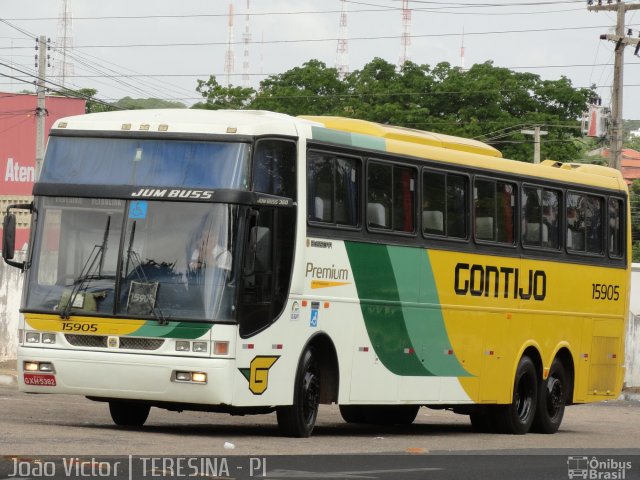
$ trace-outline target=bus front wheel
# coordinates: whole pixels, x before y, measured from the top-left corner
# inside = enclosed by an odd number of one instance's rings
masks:
[[[565,391],[566,379],[564,368],[560,360],[556,358],[552,363],[547,379],[540,383],[538,395],[538,403],[532,427],[535,432],[548,434],[555,433],[559,428],[563,418],[566,401]]]
[[[498,432],[512,434],[524,434],[528,432],[532,424],[535,415],[538,398],[538,375],[533,361],[527,356],[523,356],[518,365],[515,378],[512,402],[507,405],[498,405],[494,407],[492,422]]]
[[[296,376],[296,381],[294,387],[294,400],[292,406],[282,406],[277,408],[277,419],[279,428],[283,435],[291,437],[309,437],[314,429],[319,407],[320,391],[320,369],[312,349],[306,349],[302,356]]]
[[[117,426],[137,427],[143,426],[147,419],[150,411],[150,405],[141,403],[121,401],[109,401],[109,407],[110,413],[113,421]]]

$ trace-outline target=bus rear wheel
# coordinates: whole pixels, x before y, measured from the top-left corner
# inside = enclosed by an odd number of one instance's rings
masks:
[[[118,426],[139,427],[143,426],[147,419],[150,411],[150,405],[142,403],[121,401],[109,401],[109,408],[113,422]]]
[[[517,368],[514,384],[512,402],[507,405],[499,405],[495,406],[492,412],[492,422],[497,432],[511,434],[524,434],[528,432],[531,427],[535,415],[538,398],[538,379],[537,371],[533,362],[528,356],[523,356],[520,361]]]
[[[547,379],[540,383],[538,395],[538,403],[532,427],[532,431],[540,433],[551,434],[556,432],[559,428],[563,418],[566,401],[566,390],[565,392],[566,378],[564,368],[560,360],[556,358],[552,363]]]
[[[296,376],[293,405],[278,407],[276,411],[279,429],[283,435],[291,437],[309,437],[314,428],[319,408],[320,392],[320,370],[312,349],[307,348],[303,353]]]

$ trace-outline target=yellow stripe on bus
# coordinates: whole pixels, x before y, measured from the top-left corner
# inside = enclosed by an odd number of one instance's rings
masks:
[[[57,315],[35,314],[25,314],[25,321],[31,327],[37,330],[52,332],[107,335],[127,335],[136,331],[145,324],[145,320],[123,319],[113,319],[82,316],[73,316],[68,319],[61,318]]]

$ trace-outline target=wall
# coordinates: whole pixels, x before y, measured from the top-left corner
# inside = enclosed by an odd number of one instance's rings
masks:
[[[640,387],[640,315],[635,315],[630,311],[627,327],[625,350],[625,364],[626,368],[625,379],[625,387]]]
[[[17,339],[18,329],[18,311],[20,304],[22,289],[23,274],[19,269],[9,266],[0,259],[0,362],[16,358]],[[21,261],[24,257],[23,252],[16,252],[15,261]]]

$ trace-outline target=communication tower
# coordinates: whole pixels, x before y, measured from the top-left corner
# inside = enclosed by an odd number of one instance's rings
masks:
[[[249,46],[251,38],[250,27],[250,0],[247,0],[246,6],[245,25],[245,30],[243,36],[244,47],[243,68],[243,86],[246,88],[250,86],[250,57]]]
[[[411,31],[411,10],[409,7],[409,0],[402,0],[402,18],[403,32],[401,38],[401,54],[399,60],[399,67],[402,67],[406,61],[410,60],[409,52],[409,48],[411,44],[410,29]]]
[[[72,26],[71,0],[60,0],[60,12],[58,22],[57,53],[57,57],[54,61],[54,75],[62,87],[66,86],[67,80],[74,72],[74,66],[70,59],[71,50],[73,49]]]
[[[342,5],[339,23],[339,30],[337,46],[336,67],[338,71],[340,78],[344,78],[349,72],[348,47],[347,9],[347,0],[340,0]]]
[[[231,76],[234,72],[234,67],[235,59],[233,47],[233,22],[234,10],[233,3],[229,3],[228,24],[228,41],[226,53],[225,58],[225,62],[224,71],[226,75],[227,81],[227,86],[231,86]]]

